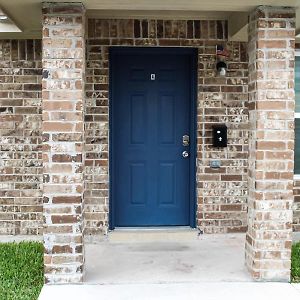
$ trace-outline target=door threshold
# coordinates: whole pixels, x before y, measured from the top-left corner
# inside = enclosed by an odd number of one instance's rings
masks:
[[[189,226],[152,226],[150,227],[115,227],[115,229],[113,230],[111,230],[111,232],[120,231],[188,231],[195,231],[196,229]]]
[[[187,226],[173,226],[171,227],[124,227],[118,228],[108,233],[108,241],[113,242],[166,242],[170,241],[174,242],[198,240],[198,230],[194,228]]]

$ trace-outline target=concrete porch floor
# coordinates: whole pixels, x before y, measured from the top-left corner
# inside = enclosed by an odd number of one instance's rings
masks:
[[[149,230],[141,233],[137,231],[115,232],[110,233],[107,240],[96,244],[86,244],[85,249],[86,265],[85,284],[131,284],[180,283],[215,282],[247,282],[252,281],[244,265],[244,252],[245,234],[232,234],[198,235],[197,230],[188,230],[172,232],[160,231],[155,232]]]
[[[176,231],[118,232],[110,233],[108,239],[99,243],[86,244],[86,272],[85,283],[81,285],[45,285],[38,300],[48,300],[68,298],[74,300],[86,299],[91,300],[101,299],[122,300],[153,300],[198,299],[215,300],[219,299],[230,300],[263,300],[267,299],[280,300],[286,298],[290,300],[300,300],[300,284],[278,283],[258,283],[252,281],[244,266],[244,250],[245,234],[207,235],[197,236],[197,231],[184,231]]]

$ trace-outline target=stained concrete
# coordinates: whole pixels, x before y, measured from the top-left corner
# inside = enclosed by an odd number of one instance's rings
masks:
[[[196,231],[192,233],[189,230],[185,236],[183,231],[178,232],[179,237],[173,232],[172,238],[166,233],[161,232],[157,234],[148,231],[142,237],[139,231],[135,238],[132,232],[128,233],[128,239],[126,239],[126,233],[117,233],[105,242],[94,244],[89,244],[85,246],[86,267],[85,282],[89,284],[120,284],[171,283],[218,282],[230,282],[234,281],[243,282],[252,281],[245,268],[244,263],[244,252],[245,234],[209,235],[201,235],[200,237]]]

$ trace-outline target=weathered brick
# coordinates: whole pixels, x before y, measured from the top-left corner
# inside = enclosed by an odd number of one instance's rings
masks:
[[[287,28],[286,24],[291,24],[294,13],[292,8],[259,7],[250,15],[249,34],[249,99],[251,99],[249,118],[249,169],[248,188],[249,192],[248,203],[248,229],[246,241],[246,264],[253,277],[258,280],[279,280],[290,281],[290,254],[292,225],[293,179],[293,153],[294,141],[293,122],[294,106],[289,103],[294,101],[294,85],[284,83],[284,77],[293,80],[294,74],[294,64],[287,63],[286,58],[293,59],[295,51],[289,42],[295,38],[293,27]],[[263,19],[268,17],[268,23]]]
[[[254,177],[248,182],[266,190],[262,192],[249,189],[249,198],[257,201],[249,204],[250,209],[282,209],[282,199],[290,206],[292,177],[291,172],[293,156],[291,131],[293,124],[291,113],[294,109],[293,93],[286,92],[293,89],[293,54],[288,47],[294,47],[292,20],[283,18],[270,19],[264,10],[256,14],[252,25],[258,26],[256,43],[248,48],[256,51],[255,60],[249,67],[249,104],[247,90],[248,57],[246,51],[247,43],[227,42],[227,21],[187,20],[110,20],[89,19],[88,24],[86,77],[85,70],[83,27],[84,18],[82,7],[62,4],[45,4],[43,23],[43,74],[41,70],[41,41],[0,41],[0,112],[6,116],[1,119],[0,132],[4,138],[1,150],[8,164],[2,168],[1,178],[5,183],[1,196],[7,213],[0,233],[41,233],[41,184],[42,158],[44,162],[44,214],[48,221],[43,232],[59,241],[74,235],[74,231],[82,220],[83,182],[85,182],[85,234],[99,234],[107,231],[108,223],[109,195],[108,186],[109,74],[108,47],[113,45],[174,46],[195,47],[198,51],[198,88],[197,112],[198,118],[197,161],[197,225],[206,233],[244,232],[247,228],[246,211],[247,207],[248,133],[250,133],[250,158],[257,161],[257,170],[249,169],[249,174]],[[72,279],[81,280],[80,268],[50,265],[78,262],[82,264],[82,243],[77,239],[71,253],[67,248],[56,248],[63,254],[56,263],[51,255],[45,260],[47,272],[74,272]],[[261,235],[271,241],[273,236],[266,234],[269,230],[291,230],[285,223],[270,224],[269,219],[277,214],[262,214],[260,210],[247,238],[251,246]],[[214,149],[211,145],[211,125],[218,123],[227,123],[229,146],[225,149]],[[223,44],[229,51],[227,78],[217,77],[215,67],[215,49],[217,44]],[[253,252],[257,264],[259,259],[280,258],[281,249],[258,256]],[[43,156],[39,156],[42,148],[30,148],[41,144],[41,105],[43,112],[44,136]],[[29,230],[21,220],[26,213],[33,213]],[[47,282],[59,282],[59,274],[46,274]],[[210,161],[216,159],[221,161],[221,169],[210,169]],[[258,144],[253,143],[251,134],[254,123]],[[251,120],[257,116],[258,122],[248,124],[248,108]],[[299,215],[294,214],[294,224],[300,224]],[[36,199],[36,205],[29,202],[25,204],[24,199]],[[254,270],[253,275],[260,277],[265,273]],[[294,198],[299,202],[298,189],[296,185]],[[85,105],[81,93],[86,86]],[[83,134],[83,109],[85,113],[85,130]],[[42,75],[43,103],[41,104],[41,80]],[[28,115],[33,116],[38,115],[38,119],[28,119]],[[277,129],[288,126],[284,132]],[[13,212],[17,203],[18,213]],[[300,230],[300,226],[294,225],[295,230]],[[24,157],[24,151],[32,154]],[[76,232],[75,238],[83,237]],[[251,115],[259,111],[264,114]],[[8,148],[12,145],[24,147]],[[299,205],[293,208],[299,211]],[[264,180],[277,181],[269,183]],[[15,166],[9,165],[12,160]],[[276,192],[277,187],[283,190]]]
[[[42,233],[42,194],[41,185],[35,183],[42,181],[42,177],[36,175],[41,173],[42,169],[40,153],[41,153],[41,123],[42,119],[39,107],[41,106],[41,79],[40,42],[37,40],[0,40],[0,60],[2,79],[0,79],[0,155],[1,161],[0,174],[6,175],[0,178],[1,185],[0,190],[0,208],[8,213],[1,215],[1,227],[0,234],[31,234],[33,235]],[[19,189],[23,188],[27,190],[27,195],[22,195]],[[30,94],[33,90],[35,93]],[[14,68],[16,65],[18,69]]]
[[[212,212],[205,217],[213,215],[221,206],[210,206],[210,203],[246,203],[246,194],[247,184],[245,175],[247,171],[247,148],[243,149],[242,145],[246,145],[247,127],[247,62],[246,43],[233,43],[227,42],[227,21],[169,20],[134,20],[130,25],[129,31],[134,32],[134,45],[141,45],[182,46],[197,47],[199,55],[198,84],[199,88],[198,105],[198,116],[205,112],[205,119],[199,120],[198,157],[204,157],[197,172],[198,188],[198,203],[204,201],[206,211]],[[106,31],[105,45],[119,45],[124,37],[124,22],[120,20],[114,20],[118,25],[118,36],[108,32],[113,20],[96,20],[89,20],[89,33],[87,41],[87,82],[92,83],[86,85],[86,100],[88,104],[85,108],[86,116],[86,144],[85,163],[86,179],[85,204],[85,227],[86,233],[96,234],[107,231],[108,221],[108,126],[109,122],[108,113],[108,70],[109,66],[107,48],[103,49],[100,31]],[[239,212],[233,211],[226,221],[210,219],[205,219],[201,213],[202,207],[198,206],[197,223],[206,233],[234,231],[245,231],[246,225],[246,208],[244,204]],[[221,151],[213,148],[209,138],[211,131],[211,124],[222,122],[229,115],[228,126],[233,127],[238,123],[241,129],[229,133],[229,137],[231,146]],[[230,69],[235,70],[225,78],[215,77],[215,55],[217,39],[224,43],[232,54],[228,62]],[[209,166],[211,159],[222,159],[222,168],[213,171]],[[207,132],[202,130],[204,124],[208,124],[210,128]],[[240,183],[240,190],[236,190],[235,182]],[[234,161],[230,162],[229,157],[237,160],[237,167]],[[142,28],[148,23],[148,32]],[[86,213],[98,210],[101,213]],[[206,139],[199,139],[205,133]],[[101,131],[101,139],[97,134]],[[215,40],[210,42],[209,37]],[[224,193],[229,193],[225,198]],[[101,56],[95,54],[101,52]],[[221,174],[227,175],[221,178]]]
[[[43,191],[45,200],[44,207],[45,224],[44,228],[45,240],[45,247],[48,254],[75,255],[73,260],[61,260],[60,265],[53,265],[53,258],[45,267],[46,282],[54,283],[68,278],[68,282],[77,282],[82,280],[82,268],[83,260],[78,261],[74,258],[78,256],[82,257],[82,223],[83,177],[83,167],[82,154],[83,148],[77,145],[83,143],[83,91],[84,83],[85,47],[84,34],[85,26],[84,22],[85,10],[81,4],[53,3],[44,3],[43,33],[43,65],[44,69],[43,84],[43,121],[42,128],[44,133],[48,133],[47,138],[43,140],[44,174],[44,180]],[[78,242],[73,242],[68,245],[61,245],[67,232],[73,237],[78,238]],[[72,21],[72,26],[68,25]]]
[[[77,216],[67,215],[52,215],[51,218],[52,223],[55,224],[60,223],[58,224],[75,223],[78,221],[78,217]]]
[[[55,203],[60,204],[64,204],[62,203],[69,204],[67,203],[76,204],[80,204],[82,200],[83,199],[79,196],[54,196],[52,199],[52,201],[55,205]]]

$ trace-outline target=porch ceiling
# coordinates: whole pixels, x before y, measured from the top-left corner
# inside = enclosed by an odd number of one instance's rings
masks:
[[[189,18],[196,19],[227,19],[229,22],[229,33],[233,40],[247,40],[247,13],[259,5],[288,6],[297,7],[297,19],[296,23],[297,29],[297,33],[300,33],[300,0],[213,0],[202,0],[204,1],[194,0],[185,1],[179,0],[87,0],[80,0],[85,6],[89,17],[125,18],[136,17],[175,18],[185,19]],[[0,9],[10,18],[5,24],[0,22],[0,38],[41,38],[41,3],[48,1],[38,0],[0,0]],[[52,1],[51,2],[77,2],[75,0]],[[14,32],[13,28],[22,30],[20,32]],[[8,24],[11,20],[11,26]]]

